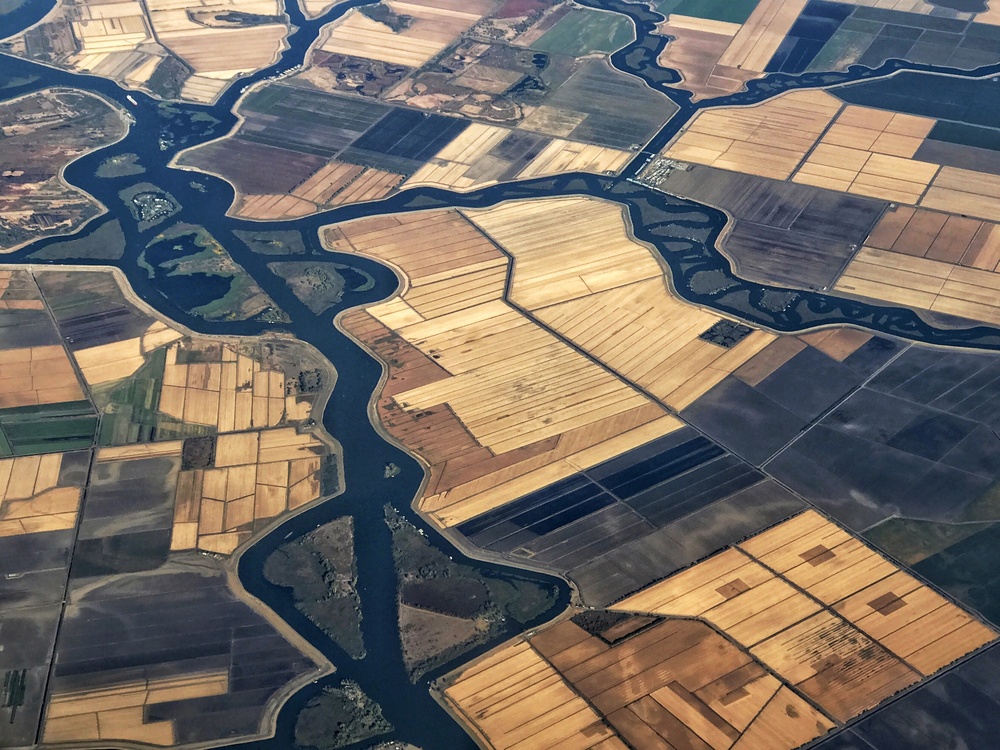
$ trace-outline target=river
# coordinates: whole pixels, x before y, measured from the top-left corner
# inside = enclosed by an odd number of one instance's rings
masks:
[[[855,66],[845,73],[772,74],[751,83],[743,93],[695,104],[688,93],[670,88],[679,76],[655,63],[666,41],[653,33],[660,14],[620,0],[580,0],[582,4],[626,14],[636,23],[637,40],[611,56],[613,64],[671,99],[680,109],[618,178],[573,174],[494,186],[464,194],[429,188],[410,189],[381,201],[340,208],[302,219],[280,222],[249,222],[224,216],[234,197],[231,185],[214,177],[167,167],[175,152],[227,133],[236,122],[231,110],[245,86],[299,65],[322,25],[363,2],[352,0],[311,22],[294,6],[287,8],[295,31],[278,63],[236,83],[213,106],[177,105],[165,110],[154,99],[97,77],[71,74],[8,56],[0,56],[0,80],[14,83],[0,90],[0,98],[9,98],[50,86],[69,86],[105,96],[132,114],[135,123],[124,140],[80,159],[65,170],[66,179],[97,197],[110,211],[80,231],[83,236],[118,218],[128,240],[126,254],[114,264],[125,273],[136,293],[165,316],[205,334],[257,335],[273,328],[290,331],[319,350],[335,365],[340,377],[323,417],[324,426],[343,445],[345,492],[290,520],[254,544],[240,559],[239,574],[246,589],[266,603],[336,664],[337,674],[294,695],[280,712],[275,739],[238,745],[242,748],[293,748],[292,732],[298,711],[325,684],[350,677],[380,704],[397,730],[390,736],[428,750],[473,748],[476,744],[431,699],[426,684],[453,663],[411,686],[402,663],[396,620],[396,592],[389,531],[382,518],[382,505],[389,501],[419,527],[431,531],[409,507],[424,477],[418,461],[381,437],[368,420],[367,407],[382,367],[331,324],[341,310],[387,298],[397,287],[395,273],[369,259],[326,253],[318,245],[320,226],[361,216],[438,207],[485,207],[505,200],[578,194],[618,201],[628,208],[637,237],[656,246],[669,267],[675,292],[688,300],[778,331],[796,331],[815,326],[844,323],[934,344],[1000,349],[1000,332],[984,326],[960,330],[936,328],[909,310],[865,304],[817,292],[791,291],[745,281],[735,276],[728,260],[714,247],[726,217],[715,209],[655,192],[627,180],[701,108],[759,102],[792,88],[825,86],[883,77],[901,69],[983,77],[1000,72],[1000,65],[969,72],[892,61],[875,70]],[[178,300],[164,296],[136,260],[157,229],[140,232],[116,193],[139,180],[150,182],[171,193],[183,207],[174,220],[205,226],[288,315],[293,323],[274,326],[258,322],[210,323],[189,314]],[[262,576],[263,561],[279,545],[345,513],[354,516],[367,657],[353,662],[294,607],[288,590],[270,585]],[[255,255],[232,232],[237,229],[262,231],[295,229],[301,232],[314,261],[342,262],[363,269],[377,280],[371,291],[346,293],[339,306],[317,317],[265,265],[282,257]],[[109,156],[135,152],[147,173],[138,178],[99,179],[93,176],[98,165]],[[0,22],[0,37],[33,23],[51,6],[51,0],[32,0]],[[0,263],[45,265],[29,255],[57,239],[53,237],[0,258]],[[439,535],[428,533],[433,542],[460,561],[500,574],[503,568],[466,559]],[[560,602],[538,621],[549,619],[568,603],[568,587],[559,580]],[[403,468],[399,476],[387,482],[382,472],[389,461]],[[706,291],[704,278],[720,279]],[[536,580],[553,581],[538,574],[523,574]]]

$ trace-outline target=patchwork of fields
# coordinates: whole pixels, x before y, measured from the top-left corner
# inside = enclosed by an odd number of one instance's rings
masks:
[[[7,458],[0,459],[0,556],[2,567],[0,628],[15,635],[28,689],[0,735],[4,744],[31,744],[39,730],[44,743],[141,742],[164,746],[215,741],[233,734],[256,735],[262,714],[290,682],[314,678],[326,669],[325,663],[298,639],[290,640],[233,592],[221,562],[284,514],[337,491],[338,459],[322,434],[302,429],[322,391],[301,389],[303,367],[317,383],[319,358],[294,340],[244,342],[192,337],[139,308],[109,271],[4,271],[0,334],[0,447]],[[269,652],[264,672],[258,653]]]

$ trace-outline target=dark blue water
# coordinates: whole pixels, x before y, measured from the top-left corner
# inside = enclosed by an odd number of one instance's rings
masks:
[[[390,536],[382,518],[382,505],[389,501],[419,527],[431,531],[409,508],[424,478],[421,464],[377,433],[368,420],[367,405],[381,374],[381,366],[332,325],[334,315],[346,309],[386,298],[397,289],[394,272],[366,258],[327,253],[318,247],[317,230],[324,225],[362,216],[449,206],[482,207],[511,199],[577,194],[618,201],[627,207],[637,237],[655,245],[667,263],[679,296],[780,332],[842,322],[934,344],[1000,349],[1000,332],[984,326],[960,330],[937,330],[909,310],[858,303],[827,294],[773,288],[739,279],[714,245],[726,219],[722,213],[692,202],[674,199],[628,181],[698,110],[713,106],[757,103],[789,89],[880,79],[897,70],[932,71],[931,67],[892,60],[876,70],[855,66],[845,73],[805,74],[774,73],[750,83],[746,91],[725,98],[693,104],[689,93],[672,88],[680,77],[654,62],[667,41],[652,33],[662,16],[644,6],[616,0],[580,0],[583,4],[630,15],[637,27],[637,40],[611,56],[614,66],[645,81],[681,108],[618,178],[573,174],[496,186],[464,194],[427,188],[406,191],[379,202],[342,208],[291,222],[246,222],[224,216],[233,199],[232,187],[218,179],[166,167],[176,151],[227,132],[236,122],[230,110],[247,84],[298,65],[322,25],[362,1],[353,0],[316,21],[306,21],[294,6],[288,11],[296,30],[278,64],[232,85],[215,106],[179,105],[165,108],[146,95],[131,92],[135,105],[117,85],[92,76],[74,75],[0,55],[0,99],[55,85],[72,86],[102,95],[127,109],[137,121],[124,141],[78,160],[64,171],[67,179],[97,197],[111,213],[81,230],[84,235],[116,217],[126,233],[127,251],[115,264],[127,275],[136,293],[163,314],[201,333],[255,335],[276,327],[260,322],[206,322],[189,312],[204,300],[194,298],[190,287],[157,273],[152,280],[136,261],[157,230],[140,231],[116,194],[137,181],[152,182],[172,194],[183,207],[174,220],[205,226],[288,315],[293,323],[278,325],[321,350],[336,366],[340,379],[322,419],[325,427],[343,445],[346,489],[342,495],[288,521],[248,550],[240,560],[239,576],[247,589],[274,609],[339,667],[332,681],[353,678],[378,702],[397,729],[393,736],[428,750],[474,748],[474,743],[429,697],[426,681],[410,686],[400,655]],[[264,559],[279,545],[345,513],[354,516],[367,658],[353,662],[295,609],[288,591],[268,583],[261,574]],[[313,315],[265,265],[278,260],[304,260],[303,256],[256,256],[232,234],[234,229],[261,231],[298,228],[305,236],[310,261],[347,263],[371,275],[375,287],[363,292],[345,292],[342,302],[322,315]],[[239,745],[243,748],[291,748],[294,722],[298,712],[322,684],[297,692],[281,711],[275,740]],[[95,180],[93,171],[106,157],[133,151],[147,172],[140,176]],[[4,34],[37,20],[52,0],[31,0],[18,12],[0,22]],[[477,566],[487,574],[509,575],[510,569],[468,560],[438,534],[428,533],[434,543],[460,561]],[[45,240],[1,258],[2,263],[46,262],[32,259],[30,254],[54,240]],[[714,292],[696,294],[691,280],[707,272],[723,280]],[[969,72],[946,71],[970,80],[1000,72],[1000,65]],[[389,461],[401,466],[400,476],[386,481],[382,472]],[[566,606],[569,590],[560,582],[561,600],[540,622]],[[553,581],[535,573],[517,573],[533,580]],[[174,144],[161,151],[160,139]]]

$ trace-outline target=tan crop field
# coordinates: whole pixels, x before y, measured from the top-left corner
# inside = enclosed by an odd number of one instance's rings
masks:
[[[614,610],[702,618],[716,625],[791,684],[801,690],[838,721],[845,721],[998,637],[993,630],[906,573],[840,527],[810,510],[615,604]]]
[[[82,497],[82,488],[77,486],[58,486],[63,453],[51,453],[0,460],[0,537],[75,528]]]

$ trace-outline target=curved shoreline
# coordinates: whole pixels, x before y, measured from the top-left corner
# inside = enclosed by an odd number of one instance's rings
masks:
[[[41,240],[54,239],[71,240],[74,236],[79,234],[91,223],[109,213],[108,206],[84,189],[73,184],[65,176],[65,171],[77,162],[97,152],[116,145],[127,139],[135,122],[130,113],[113,100],[100,93],[58,85],[35,90],[0,102],[2,106],[10,105],[27,98],[49,92],[66,92],[88,96],[97,99],[105,104],[118,115],[123,125],[123,132],[119,137],[109,142],[89,148],[61,165],[55,177],[63,187],[81,196],[97,208],[97,212],[69,231],[37,236],[23,241],[13,246],[0,249],[0,256],[14,253]]]

